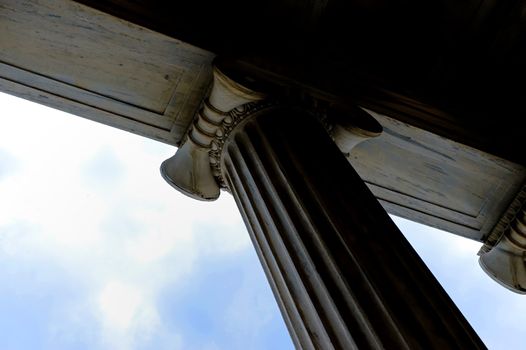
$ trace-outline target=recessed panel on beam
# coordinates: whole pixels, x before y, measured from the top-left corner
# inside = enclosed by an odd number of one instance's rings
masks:
[[[111,16],[77,3],[65,0],[51,0],[33,1],[7,0],[0,3],[0,90],[104,123],[173,144],[179,141],[205,94],[210,81],[211,53]]]
[[[382,124],[384,131],[381,136],[362,143],[353,150],[349,156],[350,161],[375,195],[390,213],[473,239],[483,241],[488,235],[526,180],[526,168],[516,164],[474,149],[374,112],[370,112]]]

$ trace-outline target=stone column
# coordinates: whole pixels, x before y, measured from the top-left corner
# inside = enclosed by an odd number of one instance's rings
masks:
[[[263,101],[247,101],[226,113],[209,146],[213,173],[219,184],[232,193],[240,210],[296,347],[300,349],[479,349],[486,348],[456,307],[351,166],[318,120],[310,112],[291,106],[281,106]]]

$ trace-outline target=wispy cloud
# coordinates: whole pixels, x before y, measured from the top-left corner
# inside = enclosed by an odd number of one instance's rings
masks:
[[[12,175],[16,170],[17,163],[14,157],[12,156],[6,151],[0,148],[0,180],[5,177],[9,175]]]
[[[512,292],[500,286],[484,273],[479,266],[477,253],[480,247],[481,243],[412,222],[399,218],[394,218],[397,224],[430,269],[485,343],[489,349],[500,350],[519,349],[523,348],[523,337],[526,319],[526,301],[524,296]]]
[[[84,184],[94,190],[109,191],[119,186],[124,179],[124,169],[119,158],[113,151],[112,147],[106,145],[105,147],[98,147],[98,148],[92,158],[87,161],[83,169],[81,169],[81,175],[84,179]]]
[[[188,281],[209,278],[210,272],[203,265],[221,269],[226,257],[252,254],[251,264],[257,266],[250,242],[232,198],[226,195],[213,204],[194,201],[179,194],[163,181],[159,173],[159,164],[174,153],[173,148],[33,104],[21,104],[10,97],[0,94],[0,104],[12,106],[7,126],[0,127],[0,147],[16,161],[18,170],[16,176],[6,176],[0,183],[0,262],[7,262],[0,271],[0,276],[10,273],[14,277],[0,286],[0,299],[11,300],[21,289],[26,299],[37,300],[33,312],[41,313],[45,319],[40,325],[34,325],[34,343],[43,349],[187,349],[199,348],[190,334],[196,330],[175,321],[180,313],[163,313],[162,302],[167,295],[181,309],[187,303],[199,303],[188,293],[190,299],[176,297],[193,288]],[[266,300],[265,307],[254,305],[259,315],[278,311],[260,271],[259,278],[251,275],[251,285],[260,286],[255,293]],[[225,328],[232,329],[242,326],[243,310],[238,314],[220,300],[217,309],[226,315]],[[239,307],[248,307],[251,299],[248,284],[223,302],[233,305],[238,300]],[[223,334],[214,332],[206,343],[200,342],[203,347],[227,346]],[[22,344],[21,335],[13,334],[0,338],[0,348],[11,344]],[[238,263],[225,265],[236,275],[245,268],[246,259]],[[250,322],[253,333],[268,326],[267,321]],[[207,284],[202,296],[216,294],[214,288]],[[223,321],[223,315],[211,313],[202,318],[214,317]],[[276,320],[281,323],[281,334],[288,340],[281,319]],[[24,269],[32,271],[26,278],[22,276]],[[54,305],[39,305],[55,299]],[[29,123],[27,116],[39,116]],[[251,320],[253,313],[247,312],[247,321]],[[50,296],[58,290],[56,298]]]

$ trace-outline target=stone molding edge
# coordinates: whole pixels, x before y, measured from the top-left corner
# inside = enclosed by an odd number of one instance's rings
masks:
[[[512,223],[516,220],[517,216],[520,212],[523,207],[526,207],[526,182],[521,188],[492,230],[486,238],[484,243],[480,249],[478,253],[479,256],[489,252],[501,239],[505,232],[510,229]]]

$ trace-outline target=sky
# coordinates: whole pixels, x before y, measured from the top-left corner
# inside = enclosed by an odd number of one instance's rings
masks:
[[[160,163],[176,151],[173,147],[10,96],[0,93],[0,350],[69,349],[111,350],[168,349],[293,349],[292,344],[236,206],[230,195],[224,191],[217,202],[201,202],[185,197],[165,183],[159,172]],[[525,349],[524,332],[526,328],[526,297],[509,292],[487,277],[478,265],[476,254],[481,244],[398,218],[393,218],[400,228],[490,349]]]

